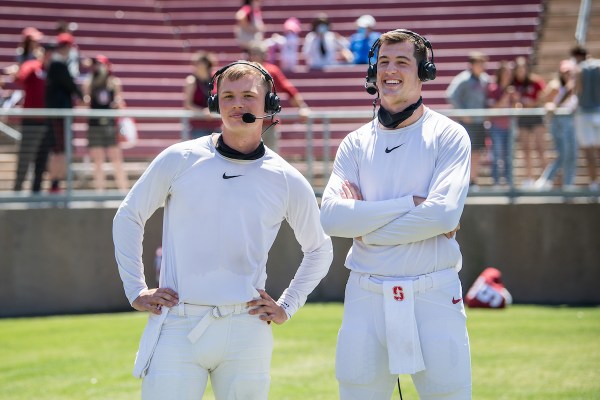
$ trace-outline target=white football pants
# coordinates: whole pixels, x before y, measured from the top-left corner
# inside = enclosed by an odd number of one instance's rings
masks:
[[[471,374],[469,342],[466,326],[466,317],[462,300],[462,288],[456,272],[452,271],[455,275],[448,280],[448,274],[441,280],[432,279],[430,285],[415,284],[414,299],[414,311],[425,369],[411,375],[413,381],[421,400],[471,400]],[[389,400],[392,395],[398,375],[390,373],[389,366],[383,298],[383,294],[360,283],[367,275],[351,272],[346,288],[343,321],[338,337],[336,356],[336,375],[339,385],[340,400]],[[399,321],[401,325],[407,321]]]
[[[167,316],[161,330],[159,338],[146,375],[142,384],[142,400],[201,400],[210,376],[216,400],[267,400],[270,383],[270,365],[273,346],[272,327],[255,315],[250,315],[246,312],[213,319],[196,342],[191,342],[187,335],[200,323],[203,315],[189,315],[181,316],[173,309]],[[205,312],[210,312],[208,307]]]

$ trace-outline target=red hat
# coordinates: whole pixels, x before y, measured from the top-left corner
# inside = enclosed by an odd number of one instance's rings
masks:
[[[565,59],[560,62],[559,67],[559,72],[562,73],[568,73],[573,72],[576,68],[576,64],[573,60],[569,59]]]
[[[27,38],[28,37],[36,41],[40,41],[43,37],[44,36],[39,30],[34,27],[28,27],[23,29],[22,33],[23,37]]]
[[[73,36],[69,33],[62,33],[58,35],[56,39],[58,45],[63,45],[67,44],[68,45],[72,45],[74,44],[74,40]]]
[[[106,67],[110,74],[111,71],[112,73],[112,64],[109,59],[105,55],[99,54],[94,57],[93,62],[96,63],[102,64]]]
[[[109,73],[112,73],[112,64],[109,59],[105,55],[101,54],[97,54],[91,61],[95,64],[101,64],[105,66]]]
[[[98,54],[94,59],[94,60],[107,66],[108,66],[111,64],[109,59],[105,56],[101,54]]]
[[[290,17],[285,21],[283,26],[285,30],[290,31],[297,34],[301,31],[301,27],[300,22],[297,18],[293,17]]]

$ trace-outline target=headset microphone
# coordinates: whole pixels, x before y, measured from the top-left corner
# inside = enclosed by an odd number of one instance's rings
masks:
[[[253,123],[257,120],[255,119],[262,119],[274,116],[274,115],[278,113],[277,112],[273,113],[267,114],[261,117],[258,117],[253,114],[249,113],[244,113],[242,116],[242,121],[245,123]]]

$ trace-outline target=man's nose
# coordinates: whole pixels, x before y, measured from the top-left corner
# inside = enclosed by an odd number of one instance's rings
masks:
[[[397,72],[398,72],[399,69],[398,66],[393,63],[388,63],[384,69],[381,71],[389,74],[393,74]]]
[[[243,107],[243,103],[241,98],[236,96],[232,98],[232,103],[231,103],[233,108],[241,108]]]

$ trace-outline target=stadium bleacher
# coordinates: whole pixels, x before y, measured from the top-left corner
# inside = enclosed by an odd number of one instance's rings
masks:
[[[83,57],[92,57],[99,53],[107,55],[114,65],[114,73],[122,79],[125,99],[129,108],[181,109],[184,78],[191,70],[189,59],[192,52],[201,49],[214,52],[222,66],[241,57],[233,35],[234,13],[240,6],[240,0],[170,0],[141,2],[134,0],[35,0],[31,1],[5,0],[0,5],[0,17],[4,22],[0,28],[0,67],[14,62],[15,49],[21,38],[21,30],[27,26],[35,26],[46,35],[46,40],[52,39],[56,22],[61,20],[77,23],[76,42]],[[302,23],[301,37],[305,36],[317,12],[327,12],[331,21],[333,30],[348,37],[356,30],[355,21],[361,14],[372,14],[377,20],[376,30],[385,31],[401,27],[416,31],[427,37],[433,45],[438,74],[437,80],[424,84],[424,102],[434,109],[448,108],[444,93],[451,79],[466,67],[466,58],[469,51],[478,50],[489,55],[488,69],[493,71],[498,61],[533,54],[543,13],[542,0],[423,0],[419,2],[384,0],[373,2],[366,0],[264,0],[261,5],[268,35],[281,31],[283,22],[290,16],[296,16]],[[371,106],[372,98],[364,90],[363,85],[366,69],[365,65],[342,65],[309,72],[301,59],[300,65],[288,75],[313,110],[366,110]],[[167,120],[137,121],[140,132],[139,146],[125,150],[126,159],[141,166],[168,145],[180,140],[181,123]],[[280,149],[283,156],[293,160],[301,160],[305,153],[304,124],[283,124]],[[331,143],[336,144],[359,123],[341,120],[330,125]],[[81,159],[86,153],[85,120],[74,123],[76,158]],[[314,125],[316,145],[320,145],[322,125],[318,123]],[[11,185],[0,177],[0,190],[7,190]],[[128,168],[133,179],[139,173],[137,166]],[[283,107],[290,105],[284,97]]]

